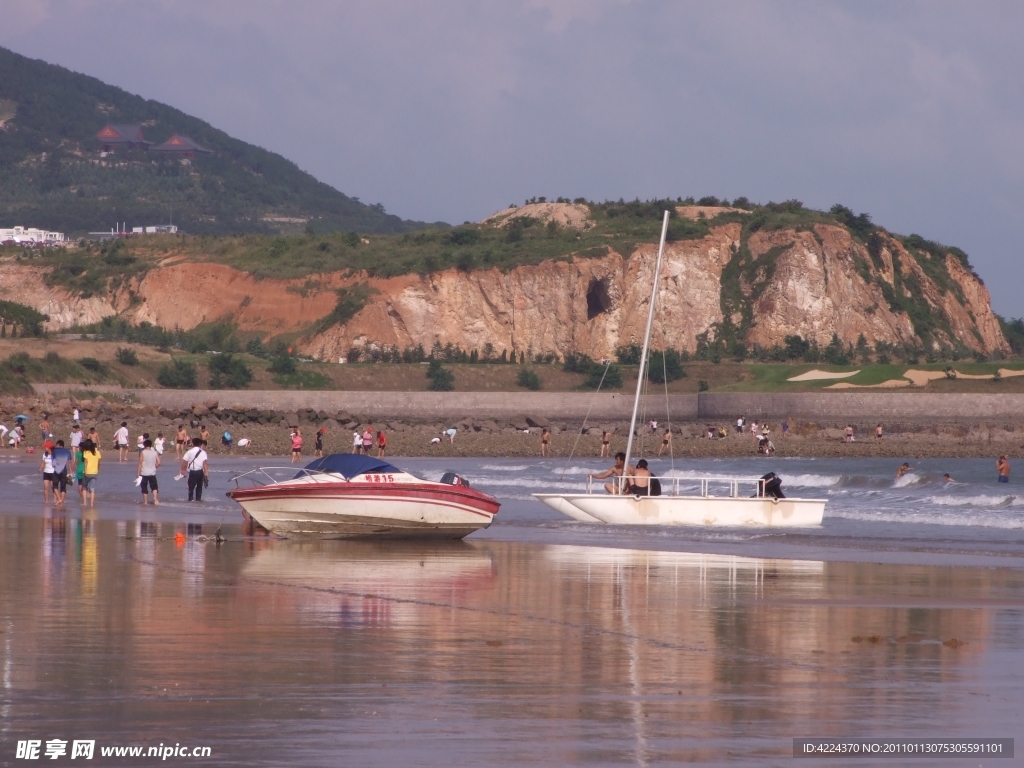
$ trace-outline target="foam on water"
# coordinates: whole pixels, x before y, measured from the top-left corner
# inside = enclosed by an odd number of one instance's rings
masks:
[[[870,511],[850,509],[834,510],[826,509],[826,518],[838,518],[873,523],[921,524],[932,525],[977,527],[1020,530],[1024,529],[1024,518],[1017,516],[1001,515],[997,512],[986,514],[970,513],[970,514],[946,512],[937,514],[933,511],[908,510],[902,511],[889,510],[883,511]]]
[[[896,478],[893,482],[891,487],[896,488],[904,488],[924,482],[925,478],[924,477],[913,472],[909,472],[901,477]]]
[[[531,469],[531,465],[504,465],[484,464],[479,467],[483,470],[511,472],[519,472]]]
[[[1014,495],[1005,495],[995,496],[982,494],[973,496],[932,496],[927,498],[928,503],[944,506],[970,506],[981,507],[1018,506],[1024,502]]]

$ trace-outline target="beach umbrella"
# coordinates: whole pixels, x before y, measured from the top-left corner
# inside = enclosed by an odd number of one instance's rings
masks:
[[[23,414],[20,414],[15,417],[16,421],[20,420],[26,422],[26,423],[30,421],[29,417]]]

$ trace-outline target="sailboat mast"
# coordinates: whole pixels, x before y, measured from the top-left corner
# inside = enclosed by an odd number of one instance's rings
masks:
[[[627,445],[625,463],[626,471],[628,471],[636,425],[639,403],[648,360],[650,339],[652,328],[664,249],[666,241],[670,212],[665,210],[655,270],[646,329],[639,368],[637,385]]]

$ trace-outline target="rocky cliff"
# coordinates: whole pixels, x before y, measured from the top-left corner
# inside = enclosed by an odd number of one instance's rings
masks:
[[[453,344],[465,349],[546,353],[584,352],[596,358],[612,356],[617,346],[642,340],[658,244],[642,241],[627,254],[615,251],[509,269],[450,270],[385,278],[346,273],[319,274],[315,281],[262,279],[221,264],[188,262],[153,267],[142,277],[107,294],[83,298],[46,286],[43,269],[12,263],[0,265],[0,297],[22,301],[50,315],[53,330],[90,322],[114,314],[174,329],[223,319],[265,335],[300,334],[300,349],[321,359],[338,359],[354,347]],[[940,349],[946,347],[991,353],[1009,351],[986,290],[960,253],[875,231],[864,241],[838,222],[754,230],[735,212],[730,220],[709,227],[703,238],[671,241],[666,248],[653,345],[695,351],[699,335],[730,335],[748,346],[772,347],[791,334],[826,345],[835,333],[845,343],[854,343],[862,333],[868,342]],[[373,289],[363,307],[342,323],[322,328],[337,302],[337,289],[359,283]],[[559,226],[589,227],[584,205],[565,210],[552,207],[530,213],[536,218],[561,216]],[[508,215],[486,221],[481,227],[507,224]]]

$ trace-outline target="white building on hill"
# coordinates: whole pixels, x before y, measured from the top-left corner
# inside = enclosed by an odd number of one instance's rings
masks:
[[[34,244],[52,245],[65,242],[65,233],[46,231],[34,228],[28,228],[18,226],[11,228],[0,228],[0,244],[13,242],[19,244]]]

